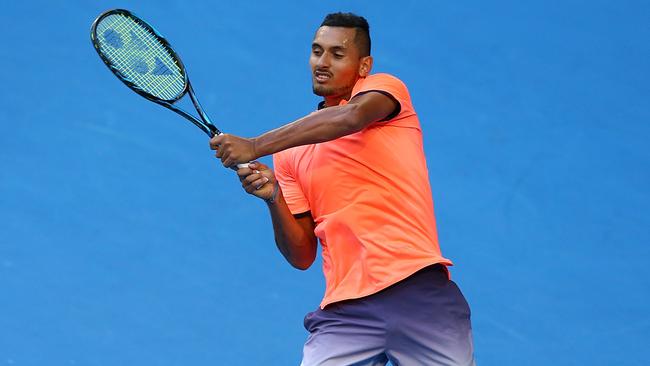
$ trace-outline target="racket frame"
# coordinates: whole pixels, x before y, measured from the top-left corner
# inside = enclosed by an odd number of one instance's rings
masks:
[[[207,115],[204,111],[195,95],[184,65],[177,52],[175,52],[170,43],[152,26],[130,11],[123,9],[112,9],[104,12],[99,15],[92,24],[90,34],[93,46],[102,60],[115,75],[126,85],[132,90],[147,99],[171,110],[184,117],[203,131],[210,137],[223,133],[212,123]],[[184,79],[185,86],[182,92],[172,99],[161,99],[145,91],[132,82],[116,68],[113,64],[101,51],[99,39],[97,33],[97,26],[104,18],[111,15],[123,15],[132,19],[152,33],[160,42],[163,47],[170,53],[176,62]],[[201,119],[201,121],[186,111],[173,104],[187,94],[189,94],[192,102]]]

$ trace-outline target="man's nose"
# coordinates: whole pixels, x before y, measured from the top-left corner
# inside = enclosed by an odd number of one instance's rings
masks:
[[[328,68],[330,65],[330,60],[329,56],[325,53],[324,53],[318,57],[316,65],[319,68]]]

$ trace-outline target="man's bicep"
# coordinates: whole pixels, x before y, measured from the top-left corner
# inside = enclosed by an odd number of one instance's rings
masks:
[[[348,104],[352,104],[358,106],[358,117],[363,125],[368,125],[374,122],[384,121],[392,118],[399,114],[400,108],[400,104],[395,97],[389,93],[382,90],[369,90],[356,95],[352,98]]]
[[[314,231],[315,227],[315,223],[310,211],[307,211],[302,213],[296,214],[293,215],[299,225],[302,229],[306,236],[309,237],[311,242],[315,245],[316,243],[316,237]]]

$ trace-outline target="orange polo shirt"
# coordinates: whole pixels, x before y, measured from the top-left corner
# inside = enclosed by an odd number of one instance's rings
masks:
[[[315,233],[321,243],[326,290],[320,307],[339,301],[366,296],[377,292],[432,264],[452,265],[451,261],[442,256],[438,243],[432,198],[422,141],[421,128],[406,87],[399,79],[387,74],[375,74],[358,80],[353,89],[352,97],[360,93],[375,91],[389,94],[399,102],[399,113],[389,120],[375,123],[361,131],[327,142],[296,147],[274,154],[273,158],[276,175],[290,210],[295,214],[310,211],[316,224]]]

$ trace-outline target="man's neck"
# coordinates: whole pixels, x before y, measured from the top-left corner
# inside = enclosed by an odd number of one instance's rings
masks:
[[[323,107],[325,108],[339,105],[341,100],[344,98],[324,98],[323,103],[324,101]]]
[[[352,91],[351,89],[349,92],[343,95],[332,96],[328,96],[324,97],[324,106],[325,108],[333,106],[338,106],[342,100],[344,100],[349,101]]]

